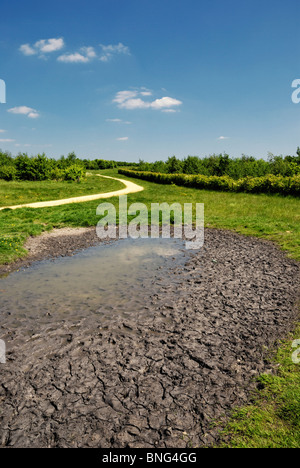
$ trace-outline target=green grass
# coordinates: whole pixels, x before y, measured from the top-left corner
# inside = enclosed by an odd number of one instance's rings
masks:
[[[256,195],[241,193],[216,192],[162,185],[135,179],[129,179],[145,188],[144,192],[128,195],[128,204],[136,202],[144,203],[150,208],[151,203],[189,203],[205,203],[205,226],[215,228],[230,229],[242,234],[264,238],[274,241],[292,258],[300,260],[300,198],[271,195]],[[277,354],[278,374],[271,376],[260,376],[261,383],[264,388],[257,393],[255,400],[250,406],[235,411],[224,433],[224,447],[300,447],[300,430],[299,426],[300,416],[300,364],[293,364],[291,357],[292,352],[291,341],[282,344]],[[100,201],[74,204],[54,208],[6,210],[0,213],[0,263],[5,263],[26,254],[23,248],[24,242],[29,235],[37,235],[46,230],[67,226],[75,227],[96,226],[98,219],[95,212]],[[118,176],[117,170],[98,171],[103,174],[126,179],[123,175]],[[119,199],[115,197],[107,200],[117,207]],[[300,327],[296,330],[294,338],[300,338]],[[115,189],[110,186],[108,191]]]
[[[205,204],[205,223],[207,227],[231,229],[242,234],[251,235],[266,238],[276,242],[292,257],[299,260],[300,256],[299,240],[300,236],[300,200],[297,198],[272,195],[252,195],[252,194],[205,191],[174,186],[159,185],[149,182],[133,179],[129,179],[145,187],[144,191],[137,194],[128,195],[128,204],[139,201],[149,206],[155,202],[182,203],[189,202]],[[37,235],[54,227],[73,226],[95,226],[97,222],[96,211],[99,201],[80,204],[72,204],[54,208],[6,210],[0,212],[0,265],[24,254],[22,246],[26,238],[30,235]],[[90,193],[109,191],[123,187],[123,185],[116,186],[117,181],[92,177],[86,182],[92,186],[93,180],[102,187],[92,188]],[[89,194],[83,190],[81,184],[72,183],[73,196],[77,195],[76,186],[81,190],[80,195]],[[15,186],[15,182],[6,182],[7,192],[12,198]],[[99,171],[107,175],[118,177],[117,170]],[[37,194],[41,186],[48,187],[48,182],[37,182]],[[108,201],[118,206],[118,198],[113,198]],[[72,195],[64,190],[61,194],[62,198]],[[39,201],[36,194],[34,198],[26,201]],[[26,182],[21,184],[26,188]],[[24,189],[24,195],[29,193]],[[14,204],[21,202],[16,200]]]
[[[292,339],[280,345],[275,361],[278,366],[278,370],[276,375],[263,375],[258,379],[262,388],[256,395],[252,404],[241,409],[234,410],[230,421],[223,432],[223,438],[224,442],[219,446],[223,448],[300,448],[300,364],[293,363],[292,358]],[[295,336],[300,337],[300,326],[296,331]]]
[[[75,182],[59,181],[17,181],[7,182],[3,180],[0,180],[0,207],[17,205],[43,201],[57,200],[67,198],[82,196],[117,190],[124,188],[123,184],[117,181],[101,178],[94,175],[87,177],[79,183]]]

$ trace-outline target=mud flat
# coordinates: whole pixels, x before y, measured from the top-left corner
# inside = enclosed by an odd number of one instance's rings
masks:
[[[143,290],[144,307],[147,313],[130,315],[106,325],[91,316],[75,321],[68,318],[41,323],[36,317],[34,334],[24,332],[27,328],[26,314],[16,327],[10,328],[10,316],[6,316],[0,328],[0,337],[7,342],[7,363],[0,366],[0,443],[4,447],[94,447],[102,448],[147,447],[185,448],[206,446],[218,442],[218,432],[210,423],[215,420],[223,420],[233,407],[247,403],[256,384],[255,377],[264,372],[274,372],[268,357],[279,341],[292,331],[299,316],[299,265],[270,243],[224,231],[206,230],[205,248],[186,259],[186,263],[159,270],[152,275],[148,287]],[[77,236],[53,239],[45,250],[48,256],[59,251],[52,246],[61,242],[61,254],[67,255],[84,246],[84,236],[93,245],[96,240],[92,231]],[[42,252],[38,249],[32,258],[38,259]],[[132,300],[132,291],[128,289],[128,300]]]

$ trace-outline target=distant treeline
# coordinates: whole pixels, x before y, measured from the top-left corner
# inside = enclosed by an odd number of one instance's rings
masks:
[[[134,163],[110,161],[99,159],[94,160],[80,159],[72,152],[67,157],[63,156],[59,159],[49,158],[44,154],[30,157],[24,153],[13,157],[10,153],[0,151],[0,178],[7,181],[16,180],[28,180],[32,181],[53,180],[61,180],[80,181],[86,174],[86,170],[94,170],[107,169],[126,166],[135,167]]]
[[[80,181],[85,175],[87,170],[99,170],[126,167],[142,172],[147,172],[167,174],[203,175],[209,177],[221,177],[226,176],[234,180],[239,180],[248,177],[263,177],[269,175],[292,177],[300,174],[300,148],[298,148],[295,156],[279,156],[269,155],[268,160],[260,159],[244,155],[239,158],[230,158],[228,154],[215,154],[201,158],[197,156],[188,156],[183,159],[179,159],[175,156],[169,157],[166,162],[160,160],[152,163],[141,160],[137,163],[115,161],[100,159],[79,159],[74,152],[69,153],[67,157],[62,156],[58,159],[50,158],[43,154],[35,156],[29,156],[25,153],[14,156],[7,152],[0,151],[0,179],[11,180],[75,180]]]
[[[181,160],[175,156],[169,157],[167,161],[158,161],[151,163],[140,160],[138,165],[134,168],[136,171],[160,173],[165,174],[180,174],[214,176],[220,177],[227,176],[234,180],[238,180],[247,177],[260,177],[268,175],[280,175],[286,177],[291,177],[300,173],[300,148],[297,148],[297,156],[279,156],[269,155],[268,160],[260,159],[244,155],[239,158],[230,158],[228,154],[213,155],[202,158],[195,156],[189,156]]]

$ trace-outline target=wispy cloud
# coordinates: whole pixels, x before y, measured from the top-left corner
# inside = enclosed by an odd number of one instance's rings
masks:
[[[40,117],[40,115],[38,111],[32,108],[25,106],[18,106],[20,107],[15,107],[7,110],[7,112],[14,114],[22,115],[26,115],[29,119],[30,118],[34,119]]]
[[[6,130],[2,129],[0,129],[0,133],[6,133]]]
[[[51,38],[49,39],[43,39],[38,41],[32,45],[28,44],[22,44],[19,49],[25,56],[37,55],[44,58],[44,54],[47,54],[61,50],[65,45],[63,38]]]
[[[61,62],[68,63],[86,63],[97,57],[96,50],[92,47],[81,47],[78,52],[72,53],[70,54],[66,54],[59,56],[57,60]]]
[[[86,63],[90,61],[90,59],[89,57],[77,52],[78,53],[68,54],[67,54],[59,56],[57,60],[61,62],[68,63]]]
[[[126,141],[130,138],[128,137],[120,137],[115,140],[119,141]]]
[[[225,136],[221,136],[217,139],[220,140],[226,140],[230,138],[230,137]]]
[[[131,110],[136,109],[151,109],[165,111],[175,111],[174,107],[182,106],[182,101],[167,96],[151,101],[146,101],[142,98],[152,95],[151,91],[139,90],[131,91],[126,90],[118,92],[112,102],[117,103],[119,108],[127,109]]]
[[[13,139],[0,139],[1,144],[3,142],[4,142],[8,143],[16,141]]]
[[[129,121],[123,121],[122,119],[116,118],[114,119],[106,119],[106,122],[116,123],[120,123],[129,125],[133,123]]]
[[[92,46],[84,46],[72,52],[71,51],[57,57],[58,62],[71,63],[87,63],[93,60],[99,60],[103,62],[107,62],[117,55],[130,55],[129,47],[121,43],[115,45],[111,44],[107,45],[101,44],[96,48]],[[18,49],[26,56],[31,56],[35,55],[41,58],[46,58],[47,54],[59,51],[65,47],[66,45],[63,38],[52,38],[50,39],[45,39],[39,40],[33,44],[26,43],[21,45]]]
[[[129,47],[121,43],[120,43],[116,45],[106,45],[100,44],[101,50],[102,48],[102,53],[99,57],[101,61],[106,62],[110,60],[116,55],[130,55],[130,52]]]

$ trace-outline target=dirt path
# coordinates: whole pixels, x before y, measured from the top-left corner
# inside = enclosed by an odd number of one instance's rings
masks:
[[[110,197],[125,195],[132,193],[136,193],[144,190],[143,187],[129,181],[123,179],[115,178],[108,176],[97,174],[97,176],[119,181],[123,183],[126,188],[118,191],[109,192],[105,193],[76,197],[65,199],[41,202],[30,203],[26,204],[3,207],[0,208],[0,211],[8,208],[13,210],[21,208],[39,208],[59,206],[69,204],[86,202],[101,199],[112,198]]]

